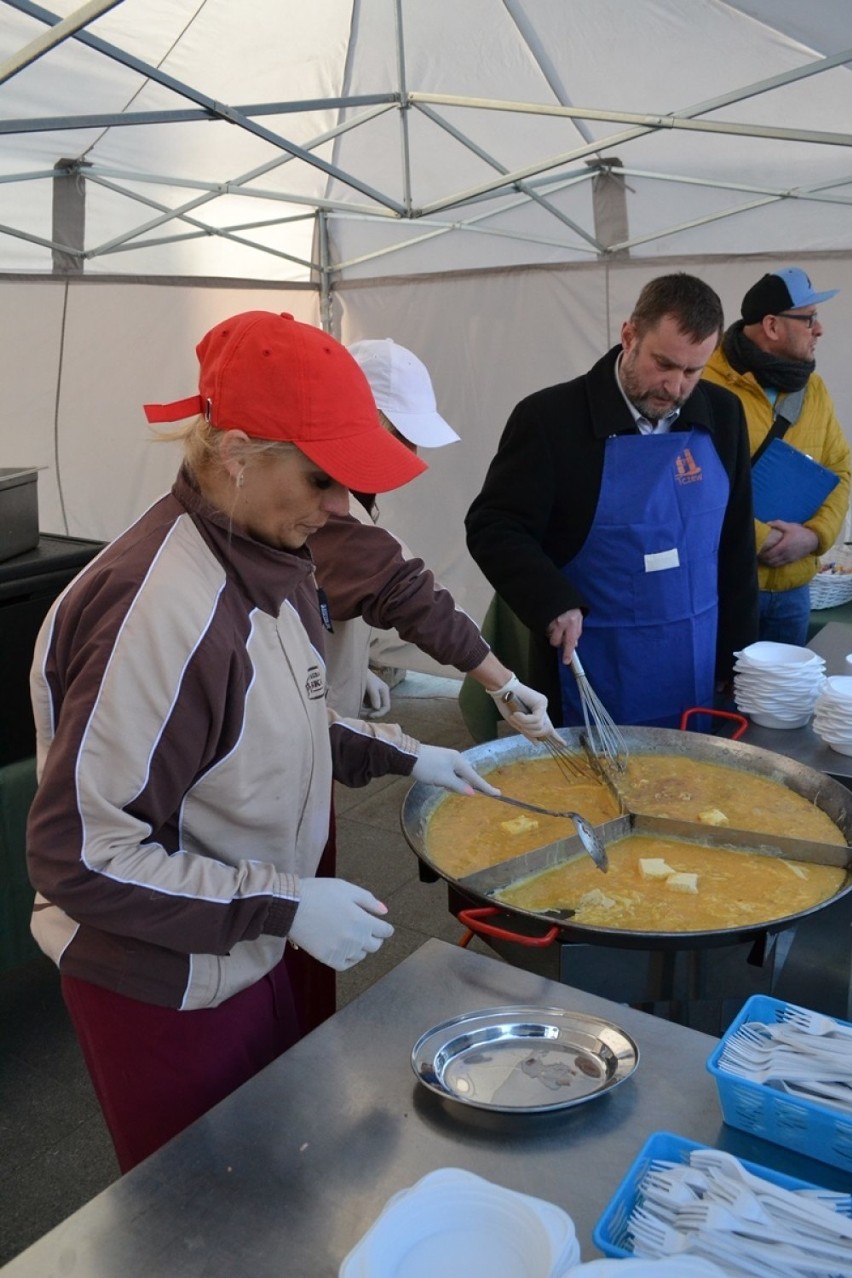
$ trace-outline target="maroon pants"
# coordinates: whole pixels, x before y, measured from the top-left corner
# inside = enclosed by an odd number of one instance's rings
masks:
[[[286,964],[283,960],[271,973],[216,1008],[182,1011],[144,1003],[70,976],[62,977],[62,991],[99,1101],[114,1144],[121,1171],[125,1173],[249,1079],[299,1039],[300,1032]]]
[[[147,1004],[68,975],[61,978],[62,991],[123,1172],[127,1172],[261,1070],[335,1011],[335,972],[304,952],[288,945],[283,961],[262,979],[215,1008],[184,1011]],[[317,874],[333,874],[336,856],[333,813],[331,831]]]

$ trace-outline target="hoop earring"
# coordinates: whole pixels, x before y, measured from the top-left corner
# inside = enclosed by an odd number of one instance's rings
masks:
[[[235,483],[238,488],[242,488],[244,484],[245,480],[244,469],[241,469],[237,475],[235,479]]]

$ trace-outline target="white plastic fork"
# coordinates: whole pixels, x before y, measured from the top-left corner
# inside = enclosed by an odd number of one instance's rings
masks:
[[[705,1190],[709,1181],[703,1172],[687,1163],[676,1162],[662,1159],[652,1159],[649,1164],[649,1171],[654,1172],[663,1172],[683,1181],[698,1191]]]
[[[633,1252],[635,1256],[651,1259],[661,1259],[681,1253],[689,1253],[711,1260],[724,1267],[726,1272],[733,1275],[747,1275],[754,1278],[790,1278],[790,1269],[780,1270],[764,1262],[754,1263],[741,1254],[736,1243],[732,1243],[722,1237],[716,1238],[699,1234],[684,1234],[638,1206],[631,1214],[627,1227],[633,1239]]]
[[[798,1051],[837,1055],[847,1059],[852,1065],[852,1043],[844,1037],[837,1038],[814,1034],[805,1030],[792,1021],[765,1024],[754,1022],[743,1023],[726,1041],[726,1045],[732,1042],[747,1043],[766,1050],[774,1050],[776,1046],[786,1046]]]
[[[639,1192],[646,1198],[663,1205],[679,1206],[700,1201],[697,1191],[684,1179],[666,1173],[649,1171],[638,1184]]]
[[[806,1033],[819,1036],[836,1036],[852,1039],[852,1026],[844,1026],[829,1016],[793,1005],[786,1005],[780,1014],[782,1020],[796,1025]]]
[[[777,1070],[782,1077],[790,1078],[797,1069],[841,1089],[846,1088],[847,1093],[852,1093],[852,1054],[821,1051],[817,1049],[803,1051],[781,1044],[768,1049],[732,1038],[726,1042],[718,1062],[719,1068],[724,1071],[736,1072],[739,1068],[750,1072],[766,1069]]]
[[[798,1275],[808,1278],[852,1278],[852,1263],[847,1253],[835,1250],[833,1254],[817,1254],[809,1239],[802,1239],[802,1244],[789,1245],[783,1242],[760,1242],[752,1238],[737,1237],[734,1247],[735,1254],[745,1254],[762,1264],[764,1274],[783,1274],[787,1278],[794,1278]],[[712,1235],[718,1245],[719,1235]]]
[[[703,1201],[715,1201],[728,1208],[744,1220],[768,1226],[774,1218],[750,1188],[744,1184],[724,1176],[708,1178],[709,1188]]]
[[[745,1219],[728,1208],[716,1203],[696,1203],[679,1209],[675,1223],[676,1227],[699,1231],[732,1233],[762,1245],[782,1243],[795,1249],[802,1265],[807,1262],[809,1255],[818,1255],[821,1261],[833,1261],[845,1264],[852,1274],[852,1252],[839,1241],[835,1243],[815,1234],[785,1227],[776,1219],[767,1216],[767,1225]]]
[[[840,1237],[852,1240],[852,1219],[811,1196],[803,1197],[747,1170],[736,1157],[724,1151],[711,1148],[703,1148],[690,1151],[690,1164],[699,1168],[709,1175],[716,1174],[740,1181],[752,1189],[763,1204],[774,1214],[782,1214],[789,1218],[795,1215],[799,1220],[804,1219],[832,1237]]]
[[[800,1189],[796,1191],[797,1197],[821,1202],[827,1205],[831,1205],[832,1209],[848,1216],[852,1216],[852,1193],[841,1191],[834,1191],[819,1187]]]
[[[774,1233],[776,1226],[770,1213],[764,1212],[762,1220],[753,1220],[740,1215],[729,1206],[719,1202],[711,1202],[703,1201],[682,1206],[677,1210],[676,1225],[692,1230],[722,1231],[739,1233],[765,1241],[767,1237],[767,1227],[771,1227]]]
[[[809,1100],[814,1103],[833,1107],[843,1112],[852,1114],[852,1086],[811,1080],[794,1082],[782,1078],[780,1082],[784,1091],[800,1099]]]
[[[838,1068],[815,1059],[810,1061],[803,1057],[794,1057],[789,1060],[782,1058],[765,1064],[749,1063],[730,1057],[726,1058],[724,1054],[719,1058],[719,1068],[729,1074],[747,1079],[757,1083],[766,1083],[772,1081],[838,1083]]]

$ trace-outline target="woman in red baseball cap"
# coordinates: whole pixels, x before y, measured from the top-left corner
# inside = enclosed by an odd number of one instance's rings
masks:
[[[307,538],[334,513],[347,509],[349,487],[379,492],[404,484],[425,466],[382,428],[366,379],[344,347],[316,328],[268,312],[247,312],[218,324],[199,344],[199,395],[145,410],[154,423],[193,418],[180,432],[186,458],[173,488],[87,566],[53,607],[37,640],[32,679],[40,783],[28,824],[28,864],[37,891],[32,927],[39,944],[58,964],[66,1000],[124,1172],[133,1166],[294,1043],[311,1019],[305,973],[289,960],[295,946],[331,969],[344,970],[378,949],[392,931],[384,906],[366,888],[318,872],[328,837],[332,778],[360,786],[372,777],[396,772],[463,792],[492,791],[457,752],[420,744],[395,727],[342,720],[326,709],[321,616]]]

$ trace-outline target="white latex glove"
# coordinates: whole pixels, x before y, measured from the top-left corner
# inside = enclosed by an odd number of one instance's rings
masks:
[[[435,785],[439,785],[462,794],[471,795],[476,790],[486,794],[499,795],[500,791],[492,786],[477,773],[460,752],[452,749],[436,746],[420,744],[418,754],[411,774],[416,780]]]
[[[390,923],[383,921],[379,916],[387,913],[387,907],[365,889],[336,877],[303,878],[300,883],[300,900],[288,938],[321,962],[339,971],[350,969],[369,953],[377,951],[394,930]]]
[[[541,693],[521,683],[513,674],[502,688],[489,692],[495,703],[500,714],[516,731],[533,740],[552,734],[554,729],[547,712],[548,705],[546,697]]]
[[[390,690],[387,684],[368,667],[366,677],[366,681],[363,699],[363,704],[369,708],[365,714],[365,718],[374,719],[383,717],[389,710],[391,705]]]

